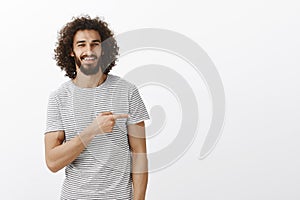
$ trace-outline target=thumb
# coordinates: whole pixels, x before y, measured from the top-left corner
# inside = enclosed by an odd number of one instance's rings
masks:
[[[103,112],[99,114],[99,116],[110,115],[112,115],[112,112],[108,111],[104,112]]]

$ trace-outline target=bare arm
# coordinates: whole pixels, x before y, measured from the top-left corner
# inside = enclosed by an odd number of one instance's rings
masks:
[[[142,122],[132,125],[128,125],[128,131],[130,148],[132,153],[132,176],[133,184],[134,196],[134,200],[144,200],[145,198],[146,191],[148,180],[148,165],[146,147],[145,129],[145,125],[144,122]]]
[[[65,143],[63,143],[65,136],[63,131],[54,131],[56,132],[51,132],[46,134],[45,137],[45,152],[46,162],[48,167],[52,172],[56,172],[72,162],[72,161],[76,159],[85,148],[85,146],[81,140],[78,136],[70,140]]]
[[[88,126],[78,135],[67,142],[63,143],[65,136],[64,131],[58,131],[50,132],[45,135],[45,154],[46,162],[48,167],[52,172],[56,172],[63,168],[75,160],[91,141],[97,134],[99,134],[111,132],[117,118],[121,118],[128,117],[126,114],[114,115],[110,112],[105,112],[99,114],[92,123]]]

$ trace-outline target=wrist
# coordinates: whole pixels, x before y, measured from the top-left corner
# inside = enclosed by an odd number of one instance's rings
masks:
[[[96,132],[94,131],[92,131],[88,128],[85,129],[79,134],[78,135],[81,141],[86,148],[88,145],[93,139],[96,135]]]

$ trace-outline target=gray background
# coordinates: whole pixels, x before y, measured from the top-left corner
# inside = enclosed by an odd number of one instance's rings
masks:
[[[198,43],[207,53],[215,64],[223,81],[226,97],[226,119],[222,136],[213,152],[204,160],[197,159],[210,122],[211,112],[210,99],[202,79],[190,70],[189,66],[173,56],[162,52],[150,51],[137,52],[123,58],[112,72],[121,76],[136,66],[157,63],[172,67],[188,80],[196,94],[199,105],[199,132],[193,144],[183,157],[171,166],[150,175],[147,199],[151,200],[164,199],[246,200],[254,199],[275,200],[284,199],[295,200],[300,198],[300,159],[300,139],[298,122],[300,115],[299,70],[300,34],[300,6],[298,1],[255,0],[249,1],[228,0],[192,1],[72,1],[30,1],[9,1],[0,7],[1,35],[1,102],[0,107],[1,129],[0,161],[1,165],[0,178],[0,199],[58,199],[63,177],[63,170],[53,175],[47,168],[44,161],[43,134],[45,127],[47,101],[49,93],[67,80],[52,59],[57,32],[72,16],[84,13],[103,16],[116,34],[135,29],[148,27],[168,29],[181,33]],[[148,109],[159,102],[166,107],[168,121],[164,132],[148,141],[148,152],[158,151],[167,145],[175,138],[180,118],[180,107],[174,96],[155,86],[142,88],[141,92]],[[163,94],[165,99],[160,102],[155,100]]]

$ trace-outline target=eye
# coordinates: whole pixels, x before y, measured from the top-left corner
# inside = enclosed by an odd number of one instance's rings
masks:
[[[99,46],[101,44],[99,43],[93,43],[92,46]]]
[[[84,44],[79,44],[76,46],[80,47],[84,47],[86,45]]]

